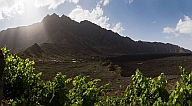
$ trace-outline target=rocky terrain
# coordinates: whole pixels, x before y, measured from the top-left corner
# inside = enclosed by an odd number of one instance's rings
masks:
[[[146,54],[157,53],[187,53],[192,52],[179,46],[171,44],[167,44],[159,42],[151,42],[135,41],[128,37],[123,37],[118,34],[111,31],[112,30],[107,30],[95,24],[85,20],[79,23],[72,20],[64,15],[60,17],[56,14],[48,15],[40,22],[33,24],[29,26],[25,26],[14,28],[9,28],[0,32],[0,48],[5,46],[9,49],[14,53],[18,53],[22,51],[19,55],[28,57],[32,56],[33,58],[52,57],[59,57],[67,55],[83,55],[87,56],[98,55],[118,55],[135,54],[142,53]]]

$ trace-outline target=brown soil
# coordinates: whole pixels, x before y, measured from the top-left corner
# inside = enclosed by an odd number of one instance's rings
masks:
[[[159,59],[155,59],[142,61],[136,61],[122,62],[118,62],[114,63],[117,64],[122,67],[122,76],[130,77],[133,74],[135,74],[135,70],[138,69],[142,72],[145,77],[150,77],[155,78],[161,74],[162,73],[164,73],[166,76],[167,82],[168,80],[167,88],[169,92],[173,90],[176,84],[176,82],[181,80],[180,73],[179,65],[186,69],[186,70],[189,74],[192,70],[192,56],[174,56],[172,57],[168,57]]]
[[[135,73],[135,70],[138,69],[145,75],[143,76],[150,77],[156,77],[160,75],[162,73],[171,77],[173,77],[175,75],[180,75],[179,65],[185,68],[187,72],[191,72],[192,68],[192,56],[174,56],[172,57],[168,57],[159,59],[155,59],[143,61],[139,61],[125,62],[120,62],[114,63],[120,65],[122,68],[122,76],[130,76]]]
[[[110,83],[113,90],[107,95],[122,95],[123,92],[131,81],[131,75],[135,74],[135,70],[138,69],[142,72],[144,76],[149,77],[155,78],[161,74],[161,73],[165,73],[166,77],[168,81],[168,86],[167,86],[169,91],[173,89],[174,89],[175,83],[180,80],[180,73],[179,66],[185,67],[187,72],[191,72],[192,68],[192,56],[173,56],[171,57],[167,57],[158,59],[154,59],[137,61],[117,62],[113,62],[114,65],[119,65],[122,69],[122,74],[120,75],[112,71],[108,71],[107,66],[101,66],[98,61],[93,61],[79,62],[79,61],[72,63],[74,62],[62,62],[58,63],[53,61],[36,62],[35,67],[36,68],[35,72],[43,72],[43,76],[42,76],[44,80],[49,80],[54,77],[56,73],[61,72],[66,75],[67,75],[68,78],[73,78],[78,75],[86,76],[87,75],[91,77],[89,78],[97,78],[101,79],[101,82],[99,82],[99,85],[103,85],[109,83]]]

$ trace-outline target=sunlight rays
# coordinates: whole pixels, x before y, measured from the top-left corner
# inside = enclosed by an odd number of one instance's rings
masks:
[[[14,46],[21,47],[21,50],[24,46],[24,48],[28,47],[33,44],[34,41],[38,41],[35,43],[41,43],[42,39],[47,39],[47,32],[44,27],[43,23],[36,23],[41,21],[43,17],[42,16],[43,12],[41,8],[38,8],[34,6],[34,2],[36,1],[24,0],[19,0],[20,2],[10,4],[7,6],[7,10],[8,11],[4,11],[4,15],[1,19],[1,14],[0,16],[1,20],[3,18],[2,22],[4,26],[8,26],[7,27],[11,32],[10,36],[7,36],[7,34],[2,34],[2,36],[0,38],[3,39],[5,39],[4,44],[6,44],[9,49],[10,49]],[[11,35],[12,36],[15,35],[17,36],[13,39],[11,39]],[[14,42],[17,41],[17,43],[11,43],[9,42]],[[29,27],[22,27],[24,26],[28,26],[29,24]],[[16,29],[13,28],[16,27],[20,27]],[[27,41],[25,43],[21,42],[23,41]],[[14,8],[12,9],[8,8],[9,7]],[[3,37],[6,37],[6,39]],[[7,13],[7,17],[6,15]],[[10,20],[12,21],[9,21]],[[37,24],[34,24],[35,23]]]

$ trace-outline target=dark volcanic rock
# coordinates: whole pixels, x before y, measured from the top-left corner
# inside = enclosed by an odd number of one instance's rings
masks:
[[[88,21],[83,21],[79,23],[72,20],[70,18],[63,15],[60,17],[56,14],[51,14],[53,15],[48,15],[39,23],[34,24],[29,26],[26,26],[4,30],[0,32],[0,47],[6,46],[8,49],[12,49],[12,52],[18,52],[26,48],[31,49],[35,47],[38,52],[42,52],[46,53],[46,51],[51,51],[47,49],[55,49],[61,53],[73,55],[77,54],[78,55],[110,55],[131,54],[142,53],[146,54],[153,53],[188,53],[192,51],[187,50],[176,45],[157,42],[150,42],[134,41],[128,37],[123,37],[118,34],[111,31],[112,30],[107,30],[99,26]],[[44,43],[48,44],[49,42],[50,47],[48,48]],[[32,52],[34,50],[27,50]],[[39,45],[33,43],[35,43],[41,44]],[[37,56],[42,56],[40,54]],[[33,46],[30,48],[27,47]]]

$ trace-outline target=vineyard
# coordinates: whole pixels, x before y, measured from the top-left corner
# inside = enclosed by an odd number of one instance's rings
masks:
[[[10,53],[10,51],[3,47],[2,49],[6,62],[3,79],[4,85],[3,91],[4,95],[4,99],[8,100],[8,104],[12,106],[192,106],[192,73],[187,73],[184,68],[180,67],[180,71],[181,79],[172,90],[168,92],[167,87],[167,82],[166,77],[163,73],[159,75],[157,79],[152,78],[143,76],[143,75],[138,69],[132,77],[132,82],[127,87],[122,96],[106,96],[102,94],[109,89],[110,84],[106,84],[102,86],[98,86],[97,83],[101,80],[97,79],[93,79],[89,80],[88,77],[90,76],[77,76],[74,78],[68,78],[60,73],[59,73],[52,79],[48,81],[41,80],[42,73],[34,74],[34,61],[30,61],[29,59],[22,59],[19,57]]]

